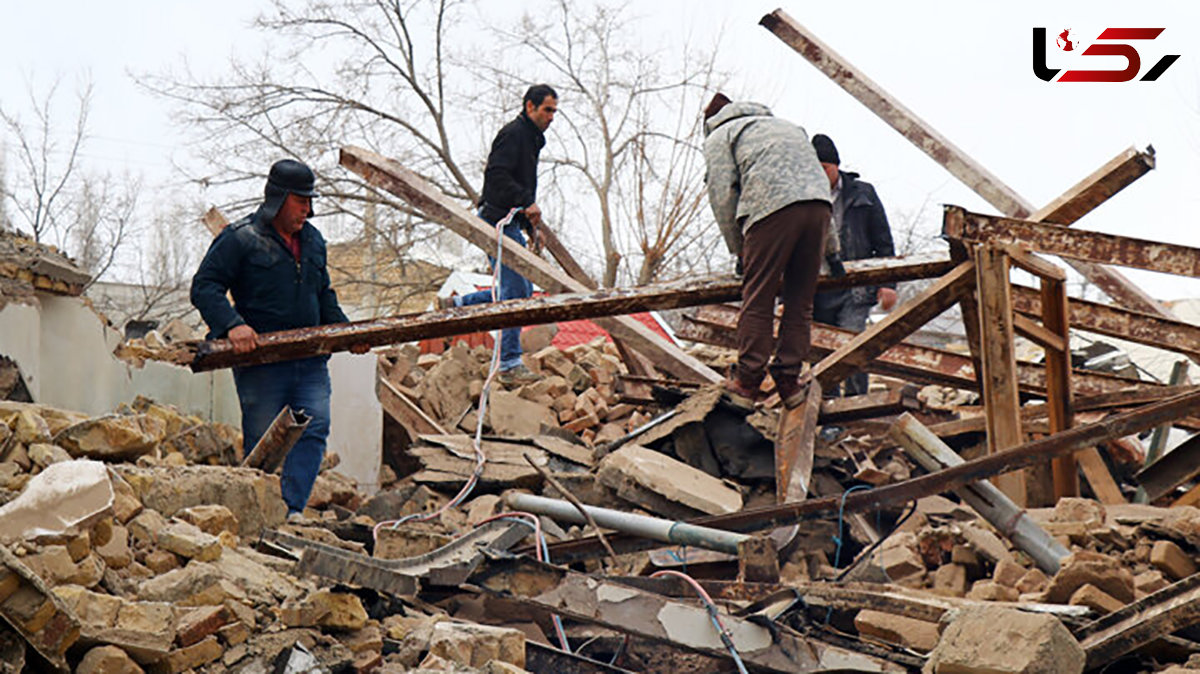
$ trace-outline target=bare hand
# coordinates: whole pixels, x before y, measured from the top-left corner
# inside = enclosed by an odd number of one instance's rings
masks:
[[[885,287],[879,287],[877,294],[877,299],[883,311],[888,312],[894,307],[897,301],[897,294],[894,289]]]
[[[258,345],[258,336],[254,329],[247,325],[243,324],[235,327],[229,330],[227,337],[233,345],[234,352],[239,354],[248,353],[255,350]]]
[[[542,213],[539,206],[535,203],[534,203],[524,209],[523,212],[529,220],[532,225],[537,226],[541,223],[541,217]]]
[[[358,355],[366,354],[371,350],[371,346],[365,343],[361,343],[352,345],[349,349],[350,353]]]

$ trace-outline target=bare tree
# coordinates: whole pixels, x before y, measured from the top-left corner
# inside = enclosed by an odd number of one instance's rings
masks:
[[[543,19],[527,13],[514,29],[499,31],[507,43],[520,49],[526,66],[551,73],[562,98],[560,121],[551,130],[559,142],[548,147],[547,162],[575,173],[595,199],[603,254],[603,285],[615,285],[625,257],[632,252],[642,258],[639,270],[631,276],[641,282],[653,280],[674,263],[689,244],[703,241],[713,227],[711,219],[703,217],[703,168],[699,150],[701,97],[714,83],[714,56],[686,47],[676,69],[664,64],[661,54],[646,50],[635,33],[635,21],[624,8],[599,4],[585,11],[564,0],[557,0]],[[516,69],[508,63],[490,68],[497,79]]]
[[[56,80],[43,95],[39,95],[32,84],[27,85],[27,113],[33,118],[29,122],[12,109],[0,109],[0,122],[15,151],[11,181],[0,193],[3,202],[12,206],[16,221],[9,221],[13,227],[27,227],[36,241],[54,244],[75,257],[80,266],[90,272],[94,281],[109,272],[124,247],[135,235],[134,214],[140,189],[140,177],[129,175],[118,176],[89,169],[82,160],[82,152],[86,144],[92,89],[90,81],[80,85],[73,112],[67,114],[59,109],[57,98],[60,82]]]

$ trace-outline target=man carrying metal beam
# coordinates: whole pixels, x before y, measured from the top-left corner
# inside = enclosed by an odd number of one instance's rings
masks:
[[[831,186],[833,235],[838,239],[841,261],[894,256],[894,245],[887,217],[879,197],[871,184],[858,179],[860,174],[840,170],[840,155],[833,141],[825,134],[815,134],[812,140],[818,158]],[[894,283],[877,286],[854,287],[817,293],[814,300],[814,321],[858,332],[864,331],[871,308],[878,303],[886,313],[895,305],[897,297]],[[868,393],[868,374],[860,370],[837,385],[824,388],[825,397],[854,396]]]
[[[326,267],[326,247],[321,233],[308,222],[316,177],[307,165],[289,158],[275,163],[270,169],[263,203],[254,213],[224,228],[212,243],[192,281],[190,299],[210,328],[209,339],[227,337],[237,353],[247,353],[258,348],[258,333],[349,322],[337,301]],[[330,425],[331,385],[327,366],[328,354],[304,359],[236,367],[233,372],[242,412],[243,444],[247,452],[254,447],[285,405],[310,415],[312,421],[285,459],[281,483],[282,493],[290,515],[301,512],[306,505],[323,458]],[[351,347],[353,353],[366,353],[370,347],[364,344]],[[226,293],[231,293],[234,305],[227,300]]]
[[[492,144],[487,162],[478,216],[494,226],[507,218],[514,209],[519,209],[503,227],[503,234],[523,246],[526,242],[522,229],[535,238],[536,227],[541,218],[541,211],[536,202],[538,157],[545,144],[544,133],[552,121],[557,110],[557,93],[548,84],[530,86],[524,96],[522,112],[499,131]],[[539,377],[523,364],[520,340],[521,327],[502,330],[499,380],[507,386],[535,381]],[[501,264],[497,300],[528,299],[532,294],[532,283],[505,264]],[[493,299],[493,291],[489,289],[450,298],[438,298],[439,308],[490,303]],[[496,259],[489,254],[489,264],[495,265]]]
[[[790,409],[801,405],[807,393],[799,375],[809,352],[813,301],[830,219],[830,196],[828,182],[804,128],[773,116],[767,107],[753,102],[734,102],[718,92],[706,108],[704,155],[707,167],[707,187],[711,207],[731,253],[740,259],[744,274],[737,332],[738,364],[724,386],[738,404],[751,405],[758,397],[769,357],[774,356],[770,370],[780,397]],[[774,303],[778,295],[785,305],[777,342],[773,335]]]

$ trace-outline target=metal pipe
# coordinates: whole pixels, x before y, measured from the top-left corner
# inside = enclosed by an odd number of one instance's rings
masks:
[[[702,548],[737,555],[739,543],[750,538],[748,535],[675,521],[655,518],[617,510],[584,505],[584,507],[599,526],[635,536],[663,542]],[[575,506],[567,501],[513,492],[504,497],[507,505],[514,510],[548,516],[555,520],[584,525],[588,522]]]
[[[1052,576],[1059,571],[1061,559],[1069,554],[1068,550],[1030,518],[1024,509],[1019,507],[998,488],[985,479],[954,489],[956,493],[979,514],[1013,542],[1015,546],[1028,554],[1042,571]],[[936,472],[964,463],[963,459],[931,431],[910,414],[906,413],[892,427],[890,435],[917,463],[930,472]]]

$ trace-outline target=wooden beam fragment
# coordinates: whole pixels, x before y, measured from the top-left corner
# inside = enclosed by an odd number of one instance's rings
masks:
[[[1062,337],[1028,318],[1020,314],[1015,314],[1012,319],[1014,331],[1021,336],[1048,350],[1061,352],[1066,349],[1066,342]]]
[[[1136,601],[1085,626],[1076,632],[1076,638],[1087,654],[1086,668],[1093,671],[1160,637],[1200,623],[1200,574],[1195,574]]]
[[[822,390],[819,382],[814,380],[809,387],[806,399],[802,405],[794,409],[781,408],[775,447],[776,494],[778,503],[802,500],[807,497],[810,489],[819,412],[822,405]]]
[[[1145,493],[1147,504],[1171,493],[1176,488],[1200,475],[1200,434],[1192,436],[1158,459],[1141,470],[1136,476],[1136,480]]]
[[[919,409],[921,405],[917,397],[917,387],[907,385],[860,395],[832,399],[822,401],[819,421],[823,424],[843,423],[856,420],[896,415],[908,411]]]
[[[943,233],[947,237],[975,243],[1011,244],[1036,252],[1056,255],[1062,257],[1192,277],[1200,276],[1200,248],[1089,231],[1076,230],[1024,220],[974,213],[957,206],[947,205],[944,212]]]
[[[1071,359],[1068,317],[1069,313],[1065,278],[1045,276],[1041,280],[1041,303],[1044,338],[1047,390],[1047,406],[1051,432],[1056,433],[1070,428],[1074,423],[1073,389],[1071,379]],[[1078,472],[1074,455],[1066,455],[1055,460],[1052,465],[1055,503],[1059,498],[1079,496]],[[1096,449],[1091,447],[1082,454],[1084,470],[1095,493],[1112,497],[1109,487],[1115,487],[1111,476],[1103,464]],[[1013,321],[1024,320],[1023,316],[1016,314]],[[1118,489],[1115,497],[1123,500]]]
[[[1020,403],[1014,343],[1013,317],[1011,307],[1008,256],[997,247],[981,246],[975,252],[982,346],[983,384],[984,405],[987,424],[987,449],[990,454],[1000,453],[1023,442],[1020,412]],[[1005,495],[1022,507],[1028,505],[1026,477],[1019,472],[997,476],[994,482]]]

